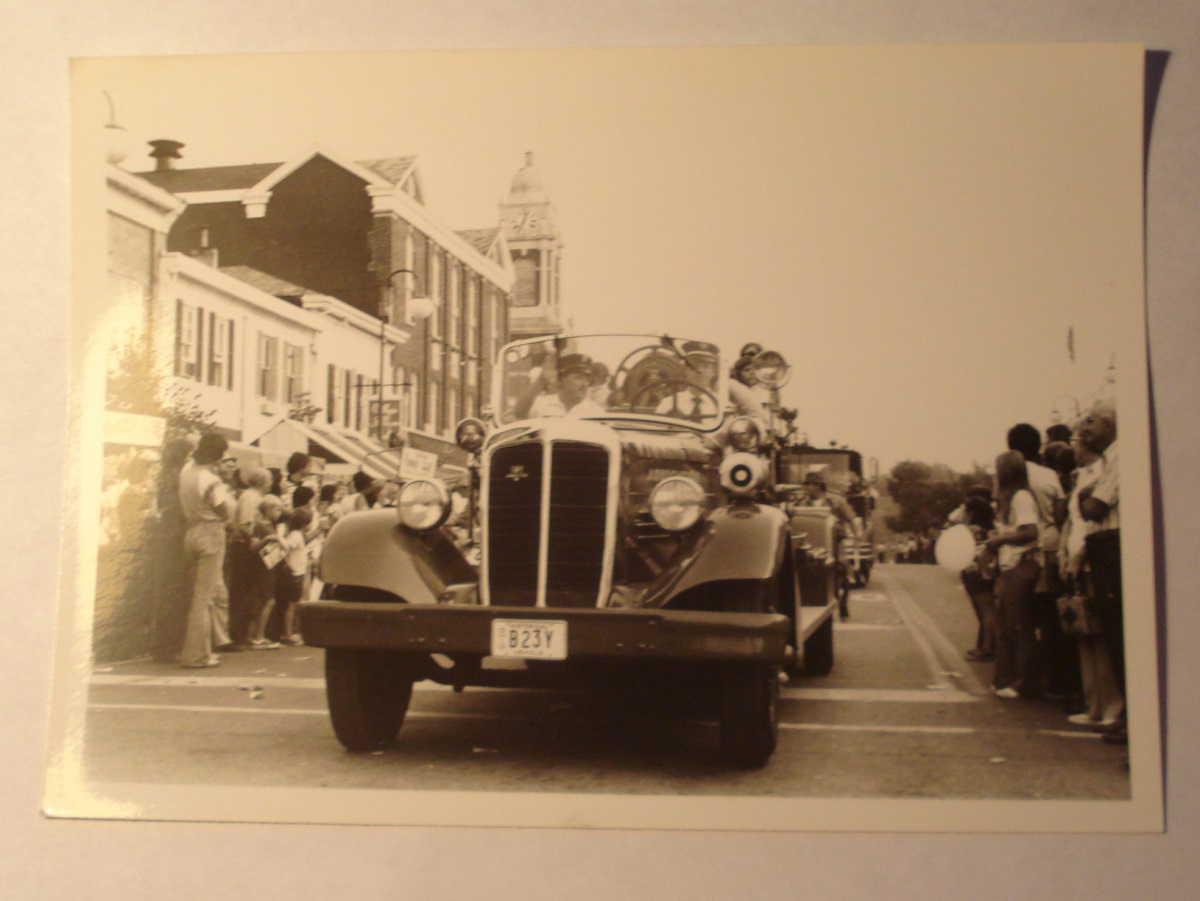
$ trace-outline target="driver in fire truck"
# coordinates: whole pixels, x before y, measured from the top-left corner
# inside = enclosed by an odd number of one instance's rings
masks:
[[[517,418],[603,416],[607,410],[589,396],[590,389],[594,387],[597,371],[591,358],[585,354],[571,353],[563,356],[558,360],[556,384],[552,386],[550,376],[546,368],[542,368],[518,398],[514,407],[514,413]]]

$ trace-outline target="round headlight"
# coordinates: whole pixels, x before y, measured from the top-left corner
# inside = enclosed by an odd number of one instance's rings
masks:
[[[740,452],[728,456],[722,463],[720,469],[721,484],[732,494],[739,497],[752,496],[765,480],[767,474],[766,463],[755,454]]]
[[[415,480],[407,483],[401,488],[397,500],[397,512],[401,524],[416,531],[425,531],[439,526],[445,521],[450,509],[449,497],[444,487],[438,482],[427,480]]]
[[[749,417],[741,417],[732,421],[729,426],[728,434],[730,446],[737,451],[750,451],[757,450],[761,442],[761,432],[757,423]]]
[[[672,477],[659,482],[650,492],[649,503],[650,513],[655,522],[662,528],[669,531],[681,531],[690,528],[699,518],[704,508],[705,496],[703,488],[693,480],[681,477]]]

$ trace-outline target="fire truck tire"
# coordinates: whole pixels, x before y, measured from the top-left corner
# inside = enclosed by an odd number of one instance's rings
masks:
[[[413,688],[412,670],[403,654],[388,651],[356,650],[328,648],[325,655],[326,688],[329,711],[335,735],[347,750],[359,752],[383,750],[394,742],[407,712]]]
[[[805,674],[811,676],[824,676],[830,674],[834,663],[834,636],[833,615],[825,619],[809,637],[804,643],[803,665]]]
[[[779,680],[774,667],[760,664],[745,664],[729,667],[723,675],[719,693],[720,718],[719,725],[721,747],[726,762],[734,767],[746,769],[760,768],[768,762],[776,747],[778,735]]]

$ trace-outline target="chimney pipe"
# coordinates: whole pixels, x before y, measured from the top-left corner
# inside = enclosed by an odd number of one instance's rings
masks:
[[[159,139],[148,142],[153,149],[149,156],[155,160],[155,172],[169,171],[175,169],[173,160],[183,158],[178,151],[186,145],[175,140],[163,139]]]

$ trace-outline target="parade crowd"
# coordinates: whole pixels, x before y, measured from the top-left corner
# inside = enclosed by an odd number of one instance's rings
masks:
[[[993,662],[992,691],[997,698],[1014,701],[1040,699],[1062,700],[1070,722],[1102,732],[1106,743],[1127,743],[1124,641],[1119,519],[1119,464],[1115,408],[1109,402],[1098,402],[1072,429],[1064,425],[1051,426],[1044,436],[1036,427],[1022,422],[1007,432],[1008,450],[996,457],[994,487],[969,489],[965,503],[950,515],[950,523],[969,527],[978,546],[975,560],[960,574],[978,621],[977,642],[967,653],[968,659]]]
[[[996,458],[993,486],[972,488],[946,525],[968,528],[975,544],[974,559],[960,575],[978,622],[977,641],[965,656],[974,661],[993,663],[992,690],[997,698],[1016,701],[1048,698],[1063,701],[1070,722],[1102,731],[1108,743],[1127,742],[1119,518],[1119,465],[1115,408],[1100,401],[1074,427],[1054,425],[1044,434],[1031,424],[1016,424],[1007,433],[1007,450]],[[308,454],[292,453],[283,472],[238,463],[221,435],[206,432],[194,445],[181,439],[165,449],[158,493],[160,515],[157,553],[163,569],[155,658],[194,669],[219,666],[219,652],[268,650],[303,642],[296,625],[297,603],[321,589],[314,571],[325,537],[338,519],[350,512],[393,504],[400,485],[357,472],[349,484],[318,484],[311,476]],[[896,562],[934,562],[935,536],[922,534],[888,547],[886,555]],[[827,504],[824,481],[813,474],[792,503]],[[753,388],[747,364],[761,348],[748,344],[733,372],[733,383]],[[859,533],[852,511],[835,509],[855,538]],[[458,511],[466,508],[466,498],[457,496]]]
[[[185,668],[208,668],[220,665],[219,653],[268,650],[303,643],[296,624],[296,605],[320,591],[314,570],[326,535],[341,516],[354,511],[393,504],[398,484],[356,472],[349,483],[331,482],[321,485],[311,476],[311,457],[299,452],[290,455],[285,471],[241,464],[229,454],[227,440],[215,433],[204,433],[194,445],[181,438],[166,448],[158,492],[160,534],[157,538],[163,580],[154,655],[162,662],[177,662]]]

